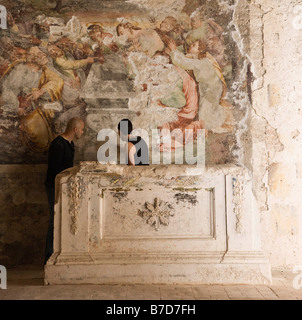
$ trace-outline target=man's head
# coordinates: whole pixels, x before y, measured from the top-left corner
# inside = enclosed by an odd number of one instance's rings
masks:
[[[132,122],[128,119],[123,119],[119,122],[118,127],[118,132],[121,137],[126,139],[131,133],[133,129],[133,127]]]
[[[206,21],[206,15],[204,11],[205,10],[199,9],[198,8],[195,12],[194,11],[190,17],[191,19],[191,23],[192,29],[196,29],[202,26],[204,21]]]
[[[27,56],[27,61],[30,63],[36,64],[40,68],[44,66],[48,63],[48,59],[47,55],[43,52],[37,47],[36,46],[31,48],[30,49]]]
[[[50,44],[49,43],[47,50],[48,48],[48,52],[51,57],[55,59],[64,55],[62,50],[58,47],[56,45]]]
[[[141,28],[133,26],[131,23],[127,22],[128,23],[121,23],[116,27],[116,31],[118,36],[126,36],[127,39],[131,41],[133,41],[136,37],[134,31],[138,31],[142,29]]]
[[[167,17],[162,21],[160,25],[160,29],[164,32],[169,32],[176,28],[177,22],[176,18],[172,17],[173,16],[169,16]]]
[[[188,49],[188,53],[202,55],[206,53],[207,46],[206,42],[201,40],[198,40],[191,43]]]
[[[93,24],[95,25],[90,25],[87,30],[89,36],[93,41],[97,41],[100,37],[101,38],[103,32],[103,28],[99,25],[97,25]]]
[[[20,47],[14,47],[12,51],[9,53],[11,53],[10,55],[10,59],[11,61],[22,60],[26,60],[27,56],[27,51],[24,49]]]
[[[67,125],[65,132],[65,134],[72,135],[75,139],[79,139],[82,135],[84,131],[84,127],[85,125],[83,120],[79,118],[75,117],[75,118],[70,119]]]
[[[64,52],[70,52],[72,53],[75,48],[76,50],[77,45],[70,39],[66,36],[63,36],[63,37],[57,40],[54,44]]]

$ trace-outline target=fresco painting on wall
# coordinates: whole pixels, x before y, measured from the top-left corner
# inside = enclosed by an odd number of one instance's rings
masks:
[[[78,156],[80,160],[96,160],[97,151],[96,136],[99,130],[106,128],[116,129],[119,120],[126,117],[131,119],[135,127],[150,131],[154,129],[179,129],[180,135],[174,137],[173,149],[183,147],[184,129],[194,129],[190,142],[195,140],[197,129],[206,129],[209,162],[224,163],[233,161],[232,149],[235,144],[235,109],[232,100],[232,82],[235,76],[234,62],[238,53],[234,52],[229,34],[230,11],[221,14],[216,0],[214,8],[206,1],[179,1],[184,4],[182,10],[157,16],[149,9],[139,5],[134,1],[86,1],[84,5],[77,1],[41,1],[27,0],[13,4],[5,1],[0,2],[7,7],[7,30],[0,30],[0,138],[1,151],[0,163],[45,163],[48,146],[52,139],[61,132],[70,117],[79,116],[86,120],[86,136],[79,145]],[[164,144],[159,144],[160,151],[166,151]]]

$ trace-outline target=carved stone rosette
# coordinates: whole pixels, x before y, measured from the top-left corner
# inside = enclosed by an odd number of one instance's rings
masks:
[[[78,234],[79,212],[80,205],[85,189],[84,181],[83,177],[76,175],[72,175],[74,176],[71,176],[68,182],[69,202],[69,213],[71,217],[71,219],[70,232],[74,235]]]
[[[170,216],[174,216],[174,214],[168,206],[168,204],[157,198],[154,199],[154,204],[152,204],[148,202],[145,203],[145,210],[138,210],[138,214],[143,218],[146,219],[147,223],[152,226],[154,225],[156,231],[158,231],[160,224],[167,226],[169,225],[169,222]]]

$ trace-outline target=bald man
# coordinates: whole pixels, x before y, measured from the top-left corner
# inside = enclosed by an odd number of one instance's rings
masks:
[[[54,139],[51,143],[49,148],[48,157],[48,165],[47,176],[45,182],[46,194],[47,192],[50,215],[49,225],[47,235],[46,241],[45,256],[44,265],[47,261],[53,253],[53,239],[54,217],[54,209],[55,187],[55,178],[57,174],[73,166],[74,152],[74,145],[73,140],[78,139],[82,136],[84,128],[84,123],[82,119],[78,118],[71,118],[68,123],[65,132]]]

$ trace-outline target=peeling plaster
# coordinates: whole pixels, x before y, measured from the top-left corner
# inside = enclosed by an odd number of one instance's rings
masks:
[[[298,215],[293,215],[289,213],[301,211],[300,191],[302,187],[300,170],[301,144],[300,132],[302,116],[300,112],[301,99],[300,94],[301,88],[299,74],[301,74],[301,67],[299,50],[301,41],[301,32],[295,23],[301,22],[301,12],[296,8],[300,5],[300,1],[251,1],[251,46],[252,70],[256,79],[253,83],[253,103],[251,107],[252,164],[253,180],[253,188],[258,207],[262,213],[261,219],[262,223],[263,246],[271,261],[272,266],[276,268],[290,268],[301,261],[302,252],[300,244],[302,237],[301,232],[302,218]],[[274,248],[278,247],[278,251]]]

